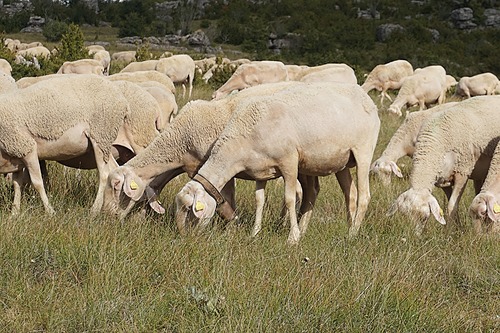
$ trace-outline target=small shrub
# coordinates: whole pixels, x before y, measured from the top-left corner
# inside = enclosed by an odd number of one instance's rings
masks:
[[[137,61],[142,61],[149,60],[153,59],[153,56],[150,50],[150,46],[149,42],[146,41],[146,42],[137,45],[136,53],[136,57]]]
[[[62,37],[61,41],[61,45],[59,49],[58,57],[66,61],[73,61],[86,58],[88,57],[88,51],[84,45],[84,38],[83,34],[78,25],[70,24],[65,32]]]
[[[63,35],[68,29],[68,25],[64,22],[59,21],[55,20],[51,20],[45,24],[43,31],[43,36],[50,42],[58,42],[62,39]]]

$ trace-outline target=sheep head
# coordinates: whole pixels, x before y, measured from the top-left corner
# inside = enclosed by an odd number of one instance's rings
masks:
[[[145,199],[153,210],[162,215],[165,211],[157,199],[156,194],[153,189],[148,186],[127,166],[121,166],[114,170],[109,174],[107,184],[104,193],[104,204],[103,206],[105,211],[118,215],[123,219],[130,211],[136,202]]]
[[[391,216],[399,210],[404,214],[412,216],[416,222],[416,234],[420,236],[425,227],[427,221],[431,215],[440,223],[444,225],[447,224],[443,216],[443,212],[437,200],[431,193],[429,189],[415,189],[411,188],[399,196],[389,209],[386,216]]]
[[[189,181],[176,196],[175,203],[176,201],[176,223],[180,233],[185,235],[188,225],[202,229],[209,223],[215,212],[217,205],[216,201],[213,197],[209,195],[200,183],[196,181]]]
[[[373,163],[370,170],[377,175],[384,185],[387,186],[391,183],[391,174],[394,173],[397,177],[402,178],[403,176],[400,169],[394,161],[382,161],[379,159]]]
[[[469,213],[473,221],[475,227],[478,232],[481,228],[482,223],[486,222],[493,225],[500,223],[500,206],[499,201],[492,193],[488,192],[481,192],[474,198],[471,204],[469,209]]]

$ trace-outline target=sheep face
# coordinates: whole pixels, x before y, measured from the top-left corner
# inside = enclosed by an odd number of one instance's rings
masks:
[[[198,230],[203,230],[209,223],[215,212],[217,205],[215,199],[208,194],[202,186],[201,184],[195,181],[189,181],[176,196],[176,222],[178,229],[181,234],[185,234],[188,228],[195,228]]]
[[[473,220],[474,229],[478,232],[483,232],[483,225],[487,228],[495,229],[500,223],[500,205],[495,197],[492,193],[480,193],[475,197],[470,206],[469,211],[470,215]]]
[[[371,171],[376,174],[383,184],[387,187],[391,182],[391,176],[393,172],[397,177],[402,178],[403,176],[400,169],[394,161],[382,161],[378,160],[373,163],[371,167]]]
[[[400,195],[392,205],[387,214],[389,216],[393,215],[398,210],[402,212],[403,214],[411,216],[414,220],[416,224],[416,234],[420,236],[425,228],[426,223],[431,215],[440,223],[444,225],[446,222],[443,216],[443,212],[439,205],[436,198],[431,193],[429,189],[419,189],[419,190],[411,188]]]
[[[398,116],[402,116],[402,115],[401,111],[399,107],[394,105],[392,105],[388,108],[388,112],[395,114]]]

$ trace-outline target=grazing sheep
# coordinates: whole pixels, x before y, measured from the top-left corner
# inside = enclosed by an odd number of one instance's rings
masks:
[[[186,90],[185,83],[186,81],[189,85],[189,91],[188,96],[190,99],[192,92],[195,69],[195,64],[193,60],[190,56],[185,54],[180,55],[174,55],[167,58],[163,58],[159,60],[155,70],[168,76],[175,83],[182,83],[183,91],[183,98],[185,95]]]
[[[128,64],[136,61],[136,51],[119,51],[121,52],[116,52],[111,55],[111,60],[115,62],[120,62]]]
[[[468,98],[472,96],[485,95],[494,95],[496,91],[500,85],[500,81],[494,74],[487,72],[488,73],[483,73],[470,77],[465,76],[465,77],[460,78],[456,89],[455,96],[460,96]]]
[[[105,181],[114,161],[111,155],[111,147],[121,128],[129,111],[128,103],[115,85],[96,76],[80,76],[79,78],[71,77],[63,77],[44,82],[0,96],[0,130],[3,134],[0,138],[1,166],[0,173],[13,173],[14,188],[20,191],[23,170],[26,168],[34,187],[40,195],[46,211],[50,214],[54,212],[46,194],[40,172],[39,160],[66,160],[86,153],[89,149],[93,149],[101,180],[97,196],[101,195]],[[20,195],[14,195],[13,214],[20,210]],[[95,208],[100,208],[98,199],[96,197]],[[33,112],[33,108],[37,108],[37,112]]]
[[[357,84],[357,79],[354,71],[350,66],[344,65],[346,66],[339,66],[331,67],[320,70],[307,73],[301,77],[299,81],[304,82],[340,82],[344,83]]]
[[[500,145],[497,143],[486,178],[480,192],[476,195],[471,204],[469,209],[469,213],[473,221],[474,228],[477,233],[481,233],[484,231],[490,231],[494,233],[500,233],[500,149]]]
[[[26,59],[30,59],[34,57],[41,58],[41,57],[50,58],[51,54],[51,53],[46,47],[42,46],[36,46],[38,47],[34,47],[22,50],[16,52],[16,56],[17,55],[21,56]]]
[[[380,157],[372,163],[371,170],[374,173],[380,178],[385,185],[388,185],[391,181],[391,174],[393,173],[400,178],[404,177],[396,163],[400,158],[405,156],[412,157],[415,151],[415,146],[419,132],[424,122],[437,113],[457,104],[457,102],[452,102],[433,107],[427,110],[419,111],[408,113],[404,121],[391,138],[387,146]]]
[[[290,219],[290,231],[287,243],[296,244],[306,229],[317,194],[317,176],[325,176],[335,172],[345,196],[351,235],[356,235],[363,219],[370,199],[368,174],[380,126],[377,108],[367,94],[357,85],[328,82],[316,83],[307,83],[294,82],[286,89],[264,96],[255,96],[242,101],[212,148],[211,154],[192,180],[176,196],[177,210],[176,220],[178,224],[186,219],[188,212],[193,212],[203,223],[213,215],[216,205],[225,202],[219,191],[238,173],[243,172],[253,179],[264,182],[282,175],[284,181],[286,206]],[[296,205],[296,185],[299,174],[307,175],[311,182],[302,188],[307,206],[301,207],[302,218],[299,226],[297,222]],[[357,166],[357,187],[353,181],[349,168]]]
[[[22,43],[16,44],[15,50],[17,51],[24,50],[35,47],[43,46],[44,45],[40,42],[23,43],[21,42]]]
[[[74,61],[68,61],[64,62],[58,70],[57,74],[89,74],[104,75],[104,68],[101,62],[97,60],[91,59],[82,59]]]
[[[453,76],[449,75],[446,75],[446,90],[447,92],[451,90],[452,87],[456,86],[458,82],[456,80]]]
[[[11,76],[12,68],[10,64],[7,60],[0,58],[0,75],[3,74],[9,76]]]
[[[138,62],[133,62],[129,63],[126,67],[121,70],[120,73],[130,72],[143,71],[150,71],[155,70],[159,60],[148,60],[144,61]]]
[[[113,171],[110,175],[105,192],[103,210],[118,215],[122,218],[126,216],[137,201],[146,200],[154,210],[161,213],[163,210],[155,199],[157,195],[169,181],[178,175],[185,172],[191,177],[195,175],[200,166],[208,157],[213,144],[216,140],[233,114],[237,102],[255,95],[270,94],[274,91],[286,88],[285,83],[277,85],[264,85],[246,90],[219,101],[210,101],[198,100],[189,102],[180,110],[179,114],[167,128],[142,152],[122,166]],[[234,207],[234,183],[230,183],[223,191],[224,198]],[[184,230],[184,224],[179,225],[180,231]],[[231,211],[225,216],[230,219]],[[137,184],[131,189],[130,184]]]
[[[265,83],[273,83],[277,82],[288,81],[287,69],[283,63],[278,61],[252,61],[254,62],[240,65],[226,83],[213,93],[212,98],[217,99],[223,98],[233,91],[236,90],[241,90],[250,87]]]
[[[413,74],[413,67],[407,60],[396,60],[388,63],[375,66],[368,75],[362,86],[363,90],[367,93],[373,89],[375,89],[382,93],[380,95],[382,105],[385,97],[386,97],[391,101],[393,100],[387,92],[388,89],[395,90],[400,89],[404,78]]]
[[[94,44],[86,46],[87,51],[88,49],[88,54],[91,55],[95,53],[101,51],[105,51],[106,49],[101,45]]]
[[[433,186],[444,187],[453,186],[453,190],[448,193],[447,217],[453,221],[457,221],[458,205],[468,179],[473,179],[476,193],[478,193],[485,178],[492,155],[500,134],[500,96],[482,96],[469,99],[450,107],[442,112],[429,119],[419,133],[413,160],[413,169],[410,181],[410,189],[400,195],[391,206],[388,215],[392,215],[399,210],[404,213],[413,215],[417,221],[416,230],[417,234],[421,234],[431,213],[440,224],[447,224],[437,200],[432,194]]]
[[[148,93],[152,95],[158,103],[162,112],[158,115],[157,122],[157,129],[161,132],[166,128],[171,121],[177,114],[178,110],[178,106],[173,93],[168,90],[163,86],[154,81],[152,82],[148,82],[138,83],[138,85],[145,89]]]
[[[173,94],[175,94],[175,88],[174,84],[170,78],[164,74],[154,70],[149,70],[147,71],[139,71],[119,73],[108,76],[108,79],[113,81],[118,80],[123,80],[136,83],[150,82],[154,81],[162,85]]]
[[[398,94],[396,98],[387,110],[400,116],[402,116],[401,109],[405,105],[409,107],[418,104],[420,108],[419,111],[423,110],[432,103],[442,104],[445,100],[447,87],[446,84],[446,74],[445,69],[441,66],[429,66],[421,69],[416,69],[413,75],[408,76],[404,79]]]
[[[111,58],[109,52],[105,50],[100,50],[94,53],[93,54],[93,59],[98,61],[101,62],[102,65],[104,69],[104,73],[105,75],[109,75],[109,71],[111,60]]]

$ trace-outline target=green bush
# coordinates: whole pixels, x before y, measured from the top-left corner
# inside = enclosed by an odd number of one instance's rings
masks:
[[[136,54],[136,60],[138,61],[142,61],[154,59],[150,50],[150,46],[149,42],[146,41],[146,42],[137,45]]]
[[[68,26],[69,25],[64,22],[59,21],[55,20],[51,20],[45,24],[43,31],[43,36],[50,42],[57,42],[61,40],[63,36],[63,34],[68,30]]]
[[[78,25],[70,24],[65,32],[62,37],[61,41],[61,45],[59,49],[58,57],[66,61],[73,61],[86,58],[88,57],[88,51],[84,45],[84,37]]]

